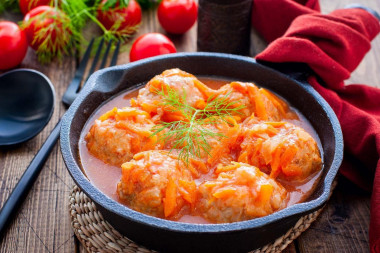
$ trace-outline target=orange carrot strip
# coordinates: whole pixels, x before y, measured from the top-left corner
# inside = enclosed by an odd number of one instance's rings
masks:
[[[280,103],[280,102],[275,95],[266,90],[262,88],[258,91],[260,91],[262,95],[263,95],[270,100],[272,104],[278,109],[282,116],[285,116],[288,109],[285,103]]]
[[[196,185],[194,181],[187,181],[179,179],[179,191],[185,200],[191,204],[194,204],[196,200]]]
[[[226,166],[218,166],[215,171],[215,174],[219,174],[223,172],[226,172],[235,170],[241,166],[239,165],[241,164],[235,163],[234,164]]]
[[[119,118],[119,119],[124,120],[130,117],[131,117],[139,115],[144,115],[148,117],[149,117],[149,114],[147,112],[135,109],[136,108],[128,108],[128,107],[117,111],[116,114]]]
[[[176,185],[173,179],[170,178],[168,183],[167,185],[165,197],[164,202],[164,213],[165,217],[172,215],[177,205],[176,201],[177,189]]]
[[[282,169],[282,170],[285,175],[290,177],[295,176],[301,176],[302,174],[302,168],[296,165],[293,165],[291,164],[287,166]]]
[[[116,127],[122,129],[129,130],[134,133],[135,133],[144,137],[148,137],[152,135],[152,132],[148,130],[142,129],[140,129],[135,126],[134,125],[124,121],[120,121],[115,124]]]
[[[238,91],[243,94],[246,94],[247,92],[247,88],[246,84],[239,82],[233,82],[229,84],[231,85],[230,86],[234,89]]]
[[[276,128],[284,126],[286,123],[286,122],[281,121],[279,122],[265,122],[265,124],[272,126]]]
[[[100,116],[99,119],[100,121],[104,121],[110,118],[112,118],[116,115],[117,111],[117,109],[115,106],[113,109]]]
[[[138,153],[134,155],[133,158],[135,160],[140,160],[144,158],[145,157],[145,153]]]
[[[138,107],[138,103],[137,103],[136,99],[132,98],[130,100],[130,105],[133,107]]]
[[[273,192],[273,186],[269,184],[264,184],[260,186],[260,191],[257,200],[259,203],[263,204],[267,203],[270,199],[271,196]]]
[[[205,108],[207,104],[204,100],[200,99],[196,101],[195,104],[195,108],[202,109],[204,109]]]
[[[199,160],[193,159],[191,159],[191,162],[192,166],[198,168],[196,169],[202,172],[202,173],[206,173],[208,172],[208,168],[207,167],[204,163],[204,162]]]
[[[143,110],[149,113],[157,113],[157,106],[153,104],[143,103],[141,105],[142,110]]]
[[[238,158],[238,162],[247,163],[248,163],[248,153],[249,152],[245,151],[241,153],[240,154]]]
[[[193,82],[195,87],[201,92],[205,99],[207,99],[216,92],[214,91],[198,80],[195,79]]]
[[[275,150],[272,155],[271,168],[271,170],[270,177],[275,178],[276,178],[281,171],[280,172],[281,159],[281,155],[283,150],[279,145]]]
[[[258,93],[256,93],[255,100],[255,107],[257,116],[263,120],[268,120],[268,115],[265,106],[264,102],[260,94]]]
[[[230,187],[223,187],[225,188],[221,188],[216,191],[213,195],[214,197],[218,199],[222,198],[226,198],[230,197],[234,195],[236,191],[236,188]]]
[[[157,93],[157,92],[162,90],[163,86],[165,91],[165,85],[162,85],[162,81],[158,79],[154,79],[152,80],[148,83],[149,87],[149,91],[153,93]]]
[[[287,147],[281,158],[281,162],[282,166],[283,167],[287,166],[295,156],[299,149],[299,148],[294,145],[292,145]]]

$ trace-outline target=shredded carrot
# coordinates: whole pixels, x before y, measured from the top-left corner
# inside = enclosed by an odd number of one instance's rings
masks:
[[[263,120],[268,120],[268,115],[267,111],[265,107],[265,105],[260,93],[257,92],[255,95],[255,105],[256,113],[259,118]]]
[[[302,168],[296,165],[291,164],[283,168],[282,169],[282,170],[285,175],[290,177],[295,176],[301,176],[302,174]]]
[[[195,104],[195,108],[202,109],[204,109],[207,105],[207,104],[204,100],[200,99],[196,101]]]
[[[217,169],[215,171],[216,174],[219,174],[223,172],[233,171],[240,167],[241,165],[238,163],[233,163],[235,164],[224,166],[217,166]]]
[[[287,122],[283,122],[281,121],[279,122],[265,122],[265,124],[272,126],[276,128],[284,126],[286,123]]]
[[[157,91],[161,91],[161,90],[163,87],[165,91],[165,85],[162,85],[162,83],[160,79],[153,79],[148,83],[149,87],[149,91],[153,93],[157,93]]]
[[[276,178],[281,171],[280,169],[281,163],[281,155],[283,152],[283,148],[278,146],[274,151],[272,154],[271,169],[270,177],[275,178]]]
[[[299,149],[299,148],[294,145],[291,145],[287,147],[281,158],[281,163],[283,167],[287,166],[293,159],[297,153]]]
[[[138,104],[136,100],[137,99],[131,98],[130,101],[131,106],[134,107],[138,107]]]
[[[129,130],[134,133],[136,133],[144,137],[149,137],[153,134],[152,133],[151,131],[139,128],[132,124],[128,122],[124,121],[120,121],[115,124],[116,127],[122,129]]]
[[[115,115],[117,120],[124,120],[129,118],[132,117],[139,115],[143,115],[149,117],[149,115],[147,112],[133,108],[129,108],[127,107],[116,111],[116,115]]]
[[[204,84],[198,80],[194,79],[194,81],[193,82],[195,87],[201,92],[205,99],[207,99],[214,94],[215,94],[215,92]]]
[[[198,171],[201,171],[202,173],[206,173],[208,172],[208,168],[204,162],[200,160],[192,159],[191,158],[191,162],[192,166],[196,167]]]
[[[258,195],[257,201],[260,203],[264,204],[268,202],[270,199],[274,189],[273,190],[273,186],[269,184],[264,184],[260,186],[260,191]]]
[[[133,169],[133,164],[129,162],[127,162],[121,165],[122,171],[122,181],[124,182],[128,182],[130,177],[131,170]],[[126,193],[127,194],[131,194],[133,191],[133,184],[127,184]]]
[[[225,188],[221,188],[216,191],[213,195],[214,197],[218,199],[231,197],[232,196],[235,194],[236,190],[236,188],[232,187],[223,187]]]
[[[288,109],[287,106],[279,101],[274,95],[265,89],[262,88],[258,91],[260,91],[262,95],[266,97],[279,111],[282,116],[285,116]],[[285,105],[286,107],[284,107]]]
[[[133,158],[135,160],[140,160],[144,158],[145,157],[145,153],[138,153],[134,155]]]
[[[185,200],[191,204],[194,204],[196,200],[196,185],[194,181],[189,181],[179,179],[179,191]]]
[[[212,165],[219,160],[222,156],[226,154],[226,152],[229,152],[229,147],[231,143],[234,143],[240,131],[240,126],[233,117],[229,117],[225,119],[228,123],[228,124],[219,125],[215,126],[220,129],[223,133],[225,138],[221,138],[218,146],[212,149],[208,158],[208,163]],[[231,126],[228,125],[230,124]]]
[[[99,119],[100,121],[104,121],[110,118],[113,118],[116,114],[118,110],[115,106],[113,109],[100,116]]]
[[[165,114],[163,115],[162,120],[166,122],[179,121],[185,121],[186,119],[183,115],[179,113],[175,113],[170,111],[165,111]]]
[[[142,103],[141,106],[142,110],[143,110],[149,113],[157,113],[157,106],[153,104],[146,103]]]
[[[177,189],[176,183],[175,183],[173,179],[170,178],[167,185],[165,197],[164,202],[164,213],[165,217],[172,215],[177,205],[176,201]]]
[[[248,160],[248,152],[246,151],[242,152],[241,152],[238,158],[238,162],[246,163],[250,162]]]
[[[231,87],[237,91],[238,91],[243,94],[246,94],[247,92],[247,88],[245,84],[240,82],[232,82],[230,85]]]

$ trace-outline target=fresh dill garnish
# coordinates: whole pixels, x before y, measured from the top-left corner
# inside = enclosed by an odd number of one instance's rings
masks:
[[[171,146],[170,153],[174,150],[179,150],[178,159],[184,162],[188,166],[190,158],[201,158],[205,153],[209,156],[212,148],[208,141],[215,140],[219,141],[226,136],[221,133],[215,132],[207,128],[208,125],[218,124],[224,122],[232,126],[232,122],[227,119],[235,114],[241,114],[241,110],[246,107],[243,105],[238,105],[236,101],[230,101],[228,97],[230,93],[220,96],[214,95],[209,97],[204,108],[202,109],[195,108],[187,103],[187,95],[184,89],[181,94],[168,86],[155,92],[162,97],[161,106],[171,112],[181,114],[182,120],[167,122],[161,122],[152,128],[153,134],[159,136],[158,142]]]

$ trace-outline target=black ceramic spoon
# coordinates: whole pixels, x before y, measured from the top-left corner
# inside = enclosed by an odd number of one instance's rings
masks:
[[[0,147],[18,144],[26,141],[37,135],[46,125],[49,121],[54,111],[54,90],[53,86],[48,78],[38,71],[27,69],[16,69],[0,75]]]

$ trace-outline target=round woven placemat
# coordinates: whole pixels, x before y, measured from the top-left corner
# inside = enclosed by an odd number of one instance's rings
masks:
[[[74,186],[70,196],[69,207],[73,230],[78,239],[90,253],[100,252],[109,253],[123,252],[138,253],[147,253],[156,252],[138,245],[126,237],[122,235],[116,230],[106,221],[104,220],[102,215],[97,209],[94,202],[93,202],[81,191],[79,187]],[[263,247],[250,252],[251,253],[269,253],[280,252],[283,250],[295,239],[310,226],[312,222],[316,219],[324,207],[314,212],[300,218],[293,228],[289,229],[287,233],[282,236],[275,241]],[[334,182],[332,189],[335,188],[336,182]]]

